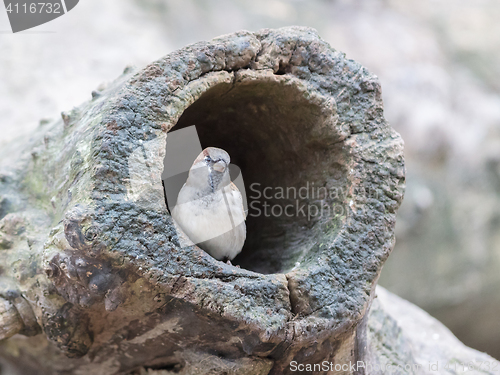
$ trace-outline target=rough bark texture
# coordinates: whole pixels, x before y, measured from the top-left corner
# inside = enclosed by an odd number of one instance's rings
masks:
[[[290,374],[289,363],[349,362],[362,359],[363,319],[371,303],[379,273],[394,244],[395,215],[402,199],[405,182],[402,138],[384,121],[380,86],[375,76],[322,41],[312,29],[294,27],[253,33],[241,32],[185,47],[136,72],[129,71],[100,92],[95,92],[91,101],[65,114],[58,123],[44,124],[31,138],[2,151],[0,185],[0,242],[2,266],[0,317],[2,339],[20,333],[30,337],[14,336],[1,346],[2,357],[26,374],[101,374],[138,373],[156,369],[188,374]],[[248,218],[247,244],[235,262],[241,269],[217,261],[196,246],[183,247],[165,204],[161,179],[168,131],[196,124],[202,145],[224,147],[242,171],[246,186],[255,183],[275,188],[321,186],[338,195],[308,196],[300,200],[307,206],[342,207],[308,219],[304,216],[268,218],[263,216]]]

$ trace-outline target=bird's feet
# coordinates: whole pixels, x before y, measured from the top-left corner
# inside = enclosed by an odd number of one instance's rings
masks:
[[[233,266],[233,265],[229,259],[227,259],[226,264],[232,266]],[[235,265],[236,268],[240,268],[240,266],[239,265]]]

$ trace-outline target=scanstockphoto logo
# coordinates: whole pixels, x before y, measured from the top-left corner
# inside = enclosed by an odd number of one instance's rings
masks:
[[[51,21],[63,15],[73,9],[78,4],[79,0],[51,0],[37,1],[15,0],[4,0],[5,7],[13,33],[30,29]]]
[[[305,218],[310,221],[326,217],[334,217],[347,215],[347,209],[345,203],[348,193],[346,188],[342,187],[333,187],[327,188],[323,186],[315,186],[314,182],[306,181],[302,186],[278,187],[263,186],[259,183],[252,183],[249,187],[250,191],[249,198],[251,202],[249,205],[249,216],[254,217],[264,216],[265,217],[280,217],[284,216],[288,217]],[[371,193],[364,190],[363,194],[367,195]]]

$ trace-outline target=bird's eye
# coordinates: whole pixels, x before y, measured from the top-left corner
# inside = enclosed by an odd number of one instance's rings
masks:
[[[226,167],[225,163],[223,162],[218,162],[214,164],[212,168],[216,171],[221,173],[225,171]]]

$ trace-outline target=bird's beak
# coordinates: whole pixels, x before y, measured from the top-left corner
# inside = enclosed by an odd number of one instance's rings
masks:
[[[226,167],[225,163],[223,162],[218,162],[214,164],[212,168],[216,171],[222,173],[225,171]]]

